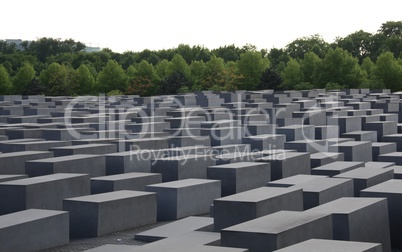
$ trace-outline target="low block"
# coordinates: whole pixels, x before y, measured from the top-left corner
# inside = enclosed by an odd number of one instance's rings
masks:
[[[116,191],[123,190],[144,191],[147,185],[161,183],[162,179],[161,174],[151,173],[143,173],[136,172],[132,173],[129,173],[99,177],[91,178],[91,193],[94,194],[110,192]]]
[[[214,223],[216,231],[247,221],[254,219],[276,212],[283,210],[303,211],[303,199],[302,190],[295,188],[278,188],[262,187],[256,189],[221,198],[214,200]]]
[[[63,209],[70,212],[70,237],[95,237],[110,233],[143,226],[156,223],[156,206],[157,202],[155,193],[132,191],[118,191],[114,192],[65,199],[63,202]]]
[[[327,240],[321,239],[313,239],[303,242],[281,249],[274,251],[277,252],[320,252],[324,251],[331,252],[338,252],[342,251],[355,252],[383,252],[381,244],[375,243],[354,242],[346,241]]]
[[[210,205],[212,204],[213,200],[221,197],[221,182],[216,180],[198,179],[184,179],[176,181],[150,185],[146,186],[146,191],[151,192],[156,192],[158,201],[158,220],[174,220],[194,215],[206,214],[210,212]]]
[[[213,166],[208,167],[207,172],[207,178],[210,179],[221,180],[222,186],[222,196],[226,196],[249,190],[264,186],[270,181],[271,171],[269,163],[243,162],[238,162],[240,163],[235,163],[223,165]]]
[[[69,243],[69,216],[67,212],[35,209],[27,210],[0,216],[0,251],[39,251],[65,245]]]
[[[85,174],[53,174],[55,175],[50,175],[11,181],[0,183],[0,214],[5,214],[33,208],[55,210],[62,210],[62,200],[65,198],[86,195],[90,194],[90,187],[89,176]]]
[[[321,214],[301,212],[282,211],[262,217],[221,230],[221,245],[228,247],[247,248],[251,252],[261,252],[272,251],[286,247],[304,241],[314,238],[325,239],[331,239],[333,234],[332,231],[332,216],[329,214]]]

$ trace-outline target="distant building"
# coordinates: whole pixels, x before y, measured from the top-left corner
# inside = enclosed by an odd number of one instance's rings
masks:
[[[97,52],[101,51],[101,48],[99,47],[87,47],[82,51],[90,53],[95,52]]]
[[[5,39],[5,42],[8,44],[15,44],[17,50],[22,51],[23,51],[26,49],[21,45],[23,41],[24,40],[18,39]]]

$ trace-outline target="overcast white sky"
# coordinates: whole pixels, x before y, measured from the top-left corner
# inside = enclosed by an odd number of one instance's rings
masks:
[[[314,34],[321,34],[327,42],[331,42],[338,36],[342,37],[361,29],[373,33],[377,31],[381,24],[387,21],[402,21],[402,0],[383,0],[379,1],[347,0],[328,1],[308,0],[301,1],[291,0],[274,1],[252,0],[243,1],[211,0],[196,1],[192,0],[130,0],[99,1],[91,0],[18,0],[16,1],[2,1],[0,8],[0,39],[13,39],[34,40],[41,37],[49,37],[65,39],[71,38],[94,46],[107,47],[117,52],[132,51],[140,51],[144,49],[159,49],[176,47],[181,43],[193,45],[203,45],[211,49],[230,44],[242,46],[248,43],[256,45],[259,49],[276,47],[280,48],[297,38]]]

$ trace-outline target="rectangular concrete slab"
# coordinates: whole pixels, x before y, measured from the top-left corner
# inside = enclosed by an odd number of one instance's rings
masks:
[[[242,248],[248,248],[250,252],[261,252],[277,250],[291,245],[314,238],[327,239],[332,239],[332,217],[328,214],[321,214],[301,212],[282,211],[246,222],[221,230],[221,242],[222,246]]]
[[[146,191],[151,192],[156,192],[158,201],[158,220],[174,220],[194,215],[206,214],[210,212],[210,206],[214,199],[221,197],[221,182],[217,180],[199,179],[185,179],[177,181],[168,182],[146,186]]]
[[[88,174],[92,177],[97,177],[106,175],[105,157],[101,155],[88,155],[80,154],[76,155],[57,157],[27,161],[25,165],[26,172],[30,177],[39,176],[58,173],[83,173]]]
[[[62,210],[62,200],[65,198],[86,195],[90,194],[90,187],[89,176],[85,174],[55,174],[51,175],[22,179],[0,183],[0,214],[5,214],[33,208],[55,210]]]
[[[68,244],[69,242],[69,217],[68,212],[36,209],[27,210],[0,216],[0,251],[40,251]]]
[[[345,241],[341,241],[318,239],[313,239],[303,242],[281,249],[274,251],[277,252],[320,252],[324,251],[329,252],[339,252],[343,251],[354,252],[383,252],[381,244],[375,243],[355,242]]]
[[[276,188],[262,187],[256,189],[221,198],[214,200],[214,220],[215,230],[218,231],[224,228],[257,218],[276,212],[283,210],[303,211],[303,199],[302,190],[298,188]]]
[[[161,174],[153,173],[143,173],[136,172],[132,173],[128,173],[91,178],[91,193],[94,194],[110,192],[122,190],[145,191],[145,188],[147,185],[161,183],[162,179]]]
[[[388,209],[388,204],[386,198],[358,198],[344,197],[311,209],[307,212],[318,213],[329,213],[333,215],[333,228],[334,240],[339,240],[365,242],[379,243],[382,244],[383,251],[391,252],[391,246],[389,222]],[[361,227],[365,227],[363,232]]]
[[[135,235],[135,239],[148,242],[152,242],[163,239],[168,238],[175,236],[182,236],[182,235],[192,231],[212,231],[214,222],[213,218],[208,217],[204,217],[190,216],[158,227],[139,233]]]
[[[264,186],[270,181],[271,172],[269,163],[243,162],[208,167],[207,172],[207,178],[212,179],[221,180],[222,186],[222,196],[226,196],[249,190]]]
[[[114,192],[72,198],[68,198],[63,201],[63,209],[69,212],[70,216],[70,237],[95,237],[118,231],[134,228],[156,223],[156,194],[147,192],[131,191],[122,190]]]

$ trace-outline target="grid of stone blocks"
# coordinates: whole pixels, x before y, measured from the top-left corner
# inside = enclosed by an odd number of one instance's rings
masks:
[[[402,250],[402,93],[392,93],[388,90],[351,89],[353,90],[259,91],[214,92],[208,91],[168,96],[148,97],[131,96],[87,97],[0,96],[0,251],[36,251],[50,249],[68,251],[69,243],[83,239],[96,239],[127,230],[136,230],[130,238],[142,246],[108,244],[103,246],[83,247],[79,250],[98,251],[248,251],[252,252],[267,251],[382,251],[389,252]]]

